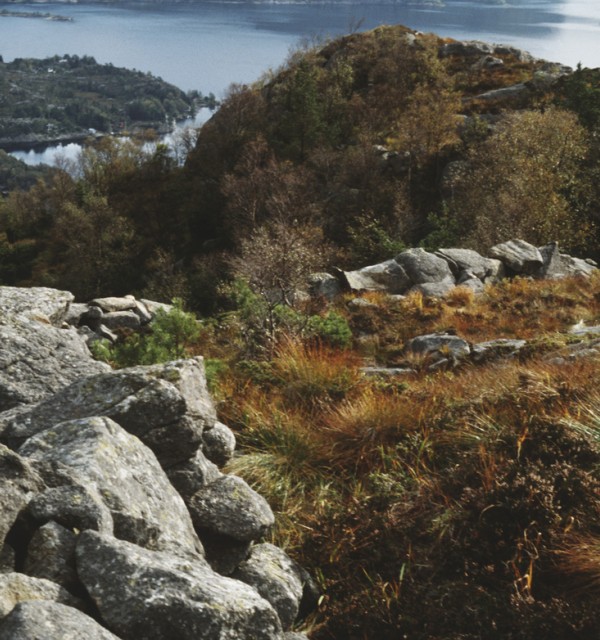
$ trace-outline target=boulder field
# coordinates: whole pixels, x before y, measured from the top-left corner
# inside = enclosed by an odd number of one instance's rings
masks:
[[[268,503],[241,479],[220,470],[234,453],[235,437],[227,426],[219,423],[207,386],[202,357],[116,371],[92,359],[86,345],[86,333],[77,328],[82,317],[100,332],[116,318],[136,316],[141,324],[150,321],[155,308],[133,299],[102,299],[86,305],[75,305],[71,294],[50,289],[0,287],[0,527],[0,639],[89,640],[245,639],[270,640],[307,637],[292,630],[302,612],[310,610],[318,596],[311,576],[281,549],[261,541],[275,520]]]

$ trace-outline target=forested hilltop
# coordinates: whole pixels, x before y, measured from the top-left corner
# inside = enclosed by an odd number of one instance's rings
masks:
[[[228,256],[243,253],[248,242],[264,233],[271,242],[277,233],[301,236],[326,267],[356,268],[388,256],[401,246],[467,246],[484,250],[499,241],[518,236],[537,245],[557,238],[567,251],[597,256],[597,180],[598,71],[583,69],[573,73],[557,64],[536,60],[518,49],[474,43],[463,45],[399,27],[384,27],[294,54],[284,69],[249,87],[233,87],[217,114],[204,126],[184,167],[161,146],[155,152],[107,139],[85,150],[74,178],[62,171],[27,192],[14,192],[3,204],[2,278],[8,283],[38,282],[67,287],[82,297],[132,290],[160,294],[168,281],[194,308],[207,310],[218,300],[217,286],[231,275]],[[131,110],[156,102],[138,94],[129,96]],[[78,243],[61,242],[63,231],[77,235]],[[30,107],[40,109],[45,103],[32,102]]]
[[[305,567],[317,583],[295,624],[313,640],[539,640],[590,640],[599,631],[600,535],[600,275],[589,259],[600,257],[600,69],[567,69],[510,47],[450,40],[396,26],[351,35],[293,53],[283,68],[251,86],[233,86],[219,110],[197,135],[183,138],[175,156],[164,144],[153,147],[107,137],[85,148],[75,165],[56,168],[24,190],[11,189],[0,203],[0,285],[47,285],[72,291],[83,304],[69,307],[67,334],[84,336],[96,357],[120,368],[203,354],[219,420],[234,430],[239,446],[225,470],[243,478],[269,500],[276,518],[268,536]],[[189,462],[192,482],[214,486],[201,457]],[[276,583],[277,597],[286,602],[291,590]],[[5,179],[17,180],[18,167],[10,165]],[[216,554],[224,541],[212,540]]]
[[[54,141],[74,139],[82,140],[92,134],[117,134],[151,127],[160,131],[171,130],[173,120],[189,119],[200,106],[215,106],[214,97],[205,98],[197,92],[186,93],[161,79],[145,73],[98,63],[90,56],[65,55],[42,59],[17,59],[7,64],[0,59],[0,148],[8,149]]]

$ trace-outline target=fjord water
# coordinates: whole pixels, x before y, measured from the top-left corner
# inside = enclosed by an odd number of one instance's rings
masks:
[[[92,55],[99,61],[151,72],[184,89],[197,89],[205,93],[214,92],[219,98],[231,82],[253,82],[262,73],[283,63],[290,49],[302,38],[335,36],[355,28],[366,29],[382,24],[400,23],[421,30],[461,39],[477,39],[514,45],[531,51],[534,55],[573,66],[580,62],[585,66],[600,66],[600,3],[595,0],[556,1],[542,0],[509,0],[508,4],[446,0],[444,7],[407,5],[402,1],[325,2],[310,0],[306,2],[270,2],[208,1],[191,4],[18,4],[19,10],[42,11],[74,18],[72,22],[0,17],[0,53],[6,62],[18,57],[42,57],[65,54]],[[0,4],[0,8],[16,8],[13,4]]]

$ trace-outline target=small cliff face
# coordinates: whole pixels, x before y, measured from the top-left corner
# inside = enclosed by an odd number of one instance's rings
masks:
[[[71,294],[47,289],[15,289],[4,287],[0,289],[0,325],[4,347],[0,372],[2,399],[0,418],[0,487],[3,497],[0,513],[0,638],[25,638],[41,634],[49,640],[80,637],[83,628],[89,638],[251,638],[270,640],[284,637],[297,618],[300,607],[314,599],[314,586],[305,572],[280,549],[258,542],[275,520],[269,505],[240,478],[223,474],[218,468],[232,456],[236,438],[226,426],[218,422],[206,384],[202,357],[116,371],[91,359],[83,337],[63,321],[70,315]]]

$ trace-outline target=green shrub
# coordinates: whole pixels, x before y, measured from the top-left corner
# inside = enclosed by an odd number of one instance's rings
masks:
[[[324,316],[313,315],[309,317],[307,324],[307,336],[316,338],[320,341],[332,347],[347,348],[351,346],[352,338],[352,332],[346,319],[342,316],[334,311],[330,311]]]
[[[121,342],[109,347],[103,342],[96,342],[91,351],[96,358],[107,361],[117,368],[139,365],[146,365],[165,362],[182,358],[186,356],[192,343],[199,338],[200,326],[194,315],[182,309],[181,301],[176,299],[173,308],[168,312],[162,309],[158,310],[152,322],[148,333],[137,333],[129,336]]]

